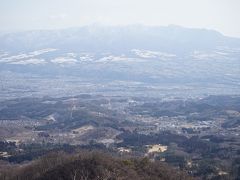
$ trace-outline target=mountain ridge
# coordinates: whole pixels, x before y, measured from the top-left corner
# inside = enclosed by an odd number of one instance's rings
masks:
[[[240,39],[227,37],[214,30],[187,28],[175,25],[165,26],[145,26],[141,25],[119,26],[103,26],[96,25],[92,26],[86,26],[78,28],[72,28],[56,30],[40,30],[26,31],[2,35],[0,38],[1,42],[0,47],[3,50],[13,49],[17,51],[29,50],[33,50],[41,48],[51,47],[60,49],[94,51],[117,51],[119,50],[124,51],[135,48],[157,50],[166,50],[172,52],[186,52],[194,49],[205,49],[209,48],[212,49],[225,44],[228,46],[236,46],[240,45]],[[184,45],[184,49],[180,48]]]

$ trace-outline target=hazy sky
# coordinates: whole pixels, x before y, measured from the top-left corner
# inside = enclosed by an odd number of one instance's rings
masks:
[[[213,29],[217,30],[226,35],[240,37],[240,0],[0,0],[0,31],[9,31],[37,29],[47,29],[73,27],[97,23],[111,25],[141,24],[154,25],[165,25],[174,24],[189,27],[193,27]]]

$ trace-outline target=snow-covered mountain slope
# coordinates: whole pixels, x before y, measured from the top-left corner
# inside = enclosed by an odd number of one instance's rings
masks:
[[[56,75],[73,76],[84,78],[91,78],[99,81],[104,80],[112,80],[137,81],[151,83],[179,83],[183,82],[210,83],[229,83],[240,84],[240,39],[227,37],[215,31],[210,30],[185,28],[177,26],[159,27],[152,27],[135,25],[135,26],[112,27],[98,26],[92,26],[59,30],[32,31],[7,34],[0,36],[0,71],[8,71],[20,73],[25,73],[56,76]]]

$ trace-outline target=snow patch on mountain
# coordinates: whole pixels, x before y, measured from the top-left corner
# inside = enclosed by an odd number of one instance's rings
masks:
[[[155,51],[145,50],[134,49],[132,50],[131,50],[134,54],[141,58],[152,59],[150,58],[155,58],[164,60],[169,59],[176,57],[176,55],[175,54],[171,54],[163,52],[159,52]]]
[[[112,56],[107,56],[99,59],[97,62],[105,63],[108,62],[117,62],[130,61],[134,61],[137,59],[133,58],[132,58],[124,56],[116,56],[110,55]]]
[[[32,58],[28,60],[30,60],[30,62],[38,62],[40,61],[36,61],[35,57],[36,57],[43,54],[54,51],[58,50],[56,49],[48,48],[46,49],[38,50],[27,53],[23,53],[16,55],[5,57],[9,54],[5,54],[7,53],[0,55],[3,57],[0,61],[2,62],[14,64],[20,64],[25,62],[25,60],[24,59]],[[31,59],[34,58],[33,60]],[[24,61],[22,61],[23,59]]]
[[[52,63],[61,64],[74,64],[78,61],[76,59],[67,57],[58,57],[56,58],[51,60]]]
[[[58,49],[48,48],[46,49],[45,49],[34,51],[29,53],[29,55],[33,55],[36,56],[46,53],[55,51]]]
[[[228,53],[221,51],[204,52],[202,52],[204,51],[195,51],[189,56],[196,60],[206,60],[221,59],[226,59],[231,58],[228,55]]]
[[[81,53],[79,59],[81,60],[79,61],[85,62],[89,62],[94,61],[94,55],[90,53]]]
[[[31,59],[23,60],[12,62],[8,63],[10,64],[21,65],[27,65],[31,64],[35,65],[46,64],[47,62],[43,59],[33,59],[35,58]]]

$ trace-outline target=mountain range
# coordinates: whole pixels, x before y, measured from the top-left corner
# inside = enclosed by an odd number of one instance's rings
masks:
[[[144,83],[151,85],[172,84],[176,85],[191,84],[196,84],[202,87],[210,87],[214,90],[220,88],[226,91],[230,90],[234,94],[238,93],[238,89],[240,82],[240,39],[225,36],[218,32],[213,30],[185,28],[183,27],[172,25],[164,27],[159,27],[138,25],[120,26],[107,26],[94,25],[77,28],[73,28],[58,30],[38,30],[4,34],[0,35],[0,72],[6,72],[35,75],[56,77],[57,76],[63,76],[81,78],[98,82],[109,82],[118,81]]]

